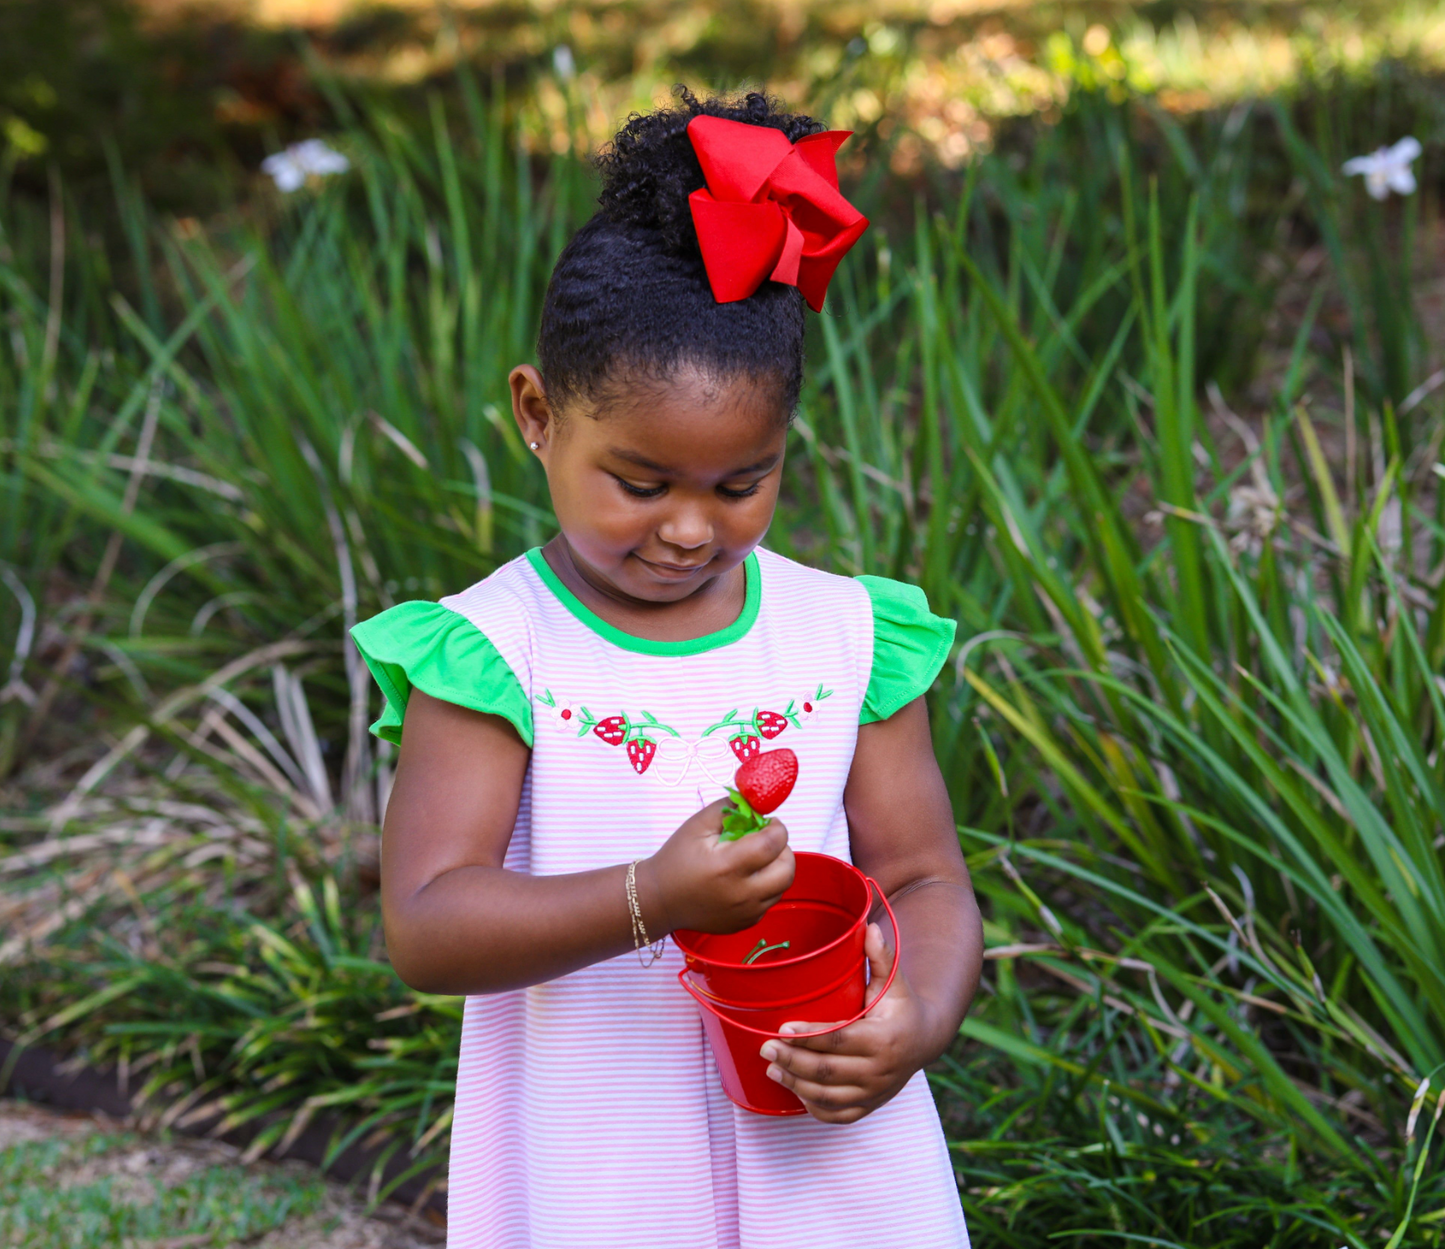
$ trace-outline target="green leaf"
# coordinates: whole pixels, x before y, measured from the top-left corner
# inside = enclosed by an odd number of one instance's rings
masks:
[[[747,834],[762,829],[768,822],[768,818],[754,811],[739,791],[729,788],[732,805],[722,809],[722,831],[720,835],[722,840],[735,840]]]

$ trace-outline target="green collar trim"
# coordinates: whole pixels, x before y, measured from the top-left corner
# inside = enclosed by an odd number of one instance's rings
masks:
[[[761,579],[756,553],[750,553],[744,562],[745,584],[745,600],[742,612],[735,621],[724,629],[697,638],[675,641],[656,641],[629,634],[604,620],[582,603],[558,577],[544,558],[541,547],[527,550],[526,556],[536,573],[564,607],[587,628],[618,647],[632,652],[662,656],[689,656],[724,647],[738,641],[748,633],[760,611]]]

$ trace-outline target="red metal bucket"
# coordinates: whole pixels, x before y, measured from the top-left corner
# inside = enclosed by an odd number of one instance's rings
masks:
[[[758,1053],[764,1039],[781,1037],[778,1027],[791,1020],[840,1019],[826,1029],[791,1036],[817,1036],[843,1028],[863,1017],[866,958],[864,948],[867,920],[875,889],[894,927],[895,961],[877,1001],[886,993],[897,971],[900,945],[896,919],[879,885],[850,864],[829,855],[795,851],[795,881],[757,924],[729,935],[677,930],[671,935],[686,958],[678,980],[702,1007],[702,1019],[728,1098],[749,1111],[772,1115],[799,1115],[806,1111],[794,1093],[766,1077],[767,1062]]]

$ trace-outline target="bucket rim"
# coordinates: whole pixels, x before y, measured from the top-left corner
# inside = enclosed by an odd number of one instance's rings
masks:
[[[727,998],[693,981],[693,987],[698,994],[725,1010],[744,1012],[769,1012],[805,1006],[834,992],[847,981],[862,972],[862,964],[849,966],[828,984],[792,997],[765,1002],[742,1002]],[[684,967],[681,972],[691,978],[703,974],[692,968]]]
[[[723,1026],[723,1033],[729,1054],[733,1053],[732,1041],[728,1040],[728,1027],[770,1039],[802,1039],[835,1033],[865,1017],[888,994],[901,964],[901,936],[895,913],[882,889],[874,879],[865,875],[871,893],[877,891],[894,931],[894,955],[892,965],[882,988],[871,1001],[866,1001],[860,1010],[850,1019],[811,1031],[787,1033],[766,1031],[721,1014],[710,1004],[708,998],[698,993],[696,989],[687,979],[690,969],[685,966],[679,969],[677,975],[678,983],[711,1018]],[[711,1040],[711,1025],[705,1022],[704,1026]]]
[[[802,954],[764,964],[725,961],[696,953],[677,938],[677,929],[671,934],[690,966],[693,961],[731,970],[761,971],[787,967],[816,958],[848,940],[855,928],[865,923],[874,906],[872,891],[867,875],[850,862],[839,857],[818,852],[794,851],[795,856],[831,860],[848,868],[863,882],[866,905],[861,914],[855,917],[849,927],[833,941]],[[703,937],[720,934],[702,933]],[[693,933],[700,930],[681,930]]]

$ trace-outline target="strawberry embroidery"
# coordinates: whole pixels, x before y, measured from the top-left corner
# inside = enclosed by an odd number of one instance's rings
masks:
[[[737,734],[729,739],[728,743],[739,760],[745,761],[758,755],[761,749],[761,743],[758,736],[751,734]]]
[[[537,696],[538,701],[550,709],[553,723],[561,731],[573,731],[580,738],[591,734],[610,746],[626,745],[626,757],[637,774],[645,773],[656,755],[658,739],[663,735],[680,736],[676,730],[660,721],[648,711],[641,712],[641,719],[634,721],[625,713],[598,718],[585,706],[554,696],[549,688]]]
[[[709,776],[706,750],[701,749],[703,740],[717,735],[742,766],[780,754],[792,759],[796,775],[796,760],[791,751],[764,751],[763,747],[792,727],[798,728],[817,717],[820,703],[834,693],[820,684],[811,696],[792,699],[780,710],[755,706],[748,715],[735,707],[721,720],[705,729],[698,738],[683,741],[680,733],[644,709],[637,717],[624,712],[597,717],[587,706],[556,695],[548,688],[535,697],[550,712],[547,718],[555,730],[582,738],[592,735],[609,747],[623,746],[628,763],[639,777],[648,772],[659,752],[659,745],[664,737],[678,738],[680,774],[675,777],[664,776],[664,784],[675,784],[692,768],[698,766]],[[677,772],[677,766],[659,771]]]
[[[771,711],[763,711],[758,714],[757,720],[759,731],[764,739],[771,740],[786,730],[790,722],[787,715]]]
[[[621,715],[608,717],[598,722],[592,730],[595,735],[610,745],[615,746],[621,744],[626,740],[629,726],[626,717]]]
[[[660,722],[647,711],[642,711],[642,723],[630,724],[627,729],[626,743],[627,757],[638,775],[645,773],[652,762],[657,750],[657,742],[651,734],[665,733],[675,737],[679,736],[676,730]]]
[[[816,716],[821,702],[834,692],[819,684],[811,697],[790,700],[782,711],[755,707],[749,716],[739,715],[741,708],[734,708],[723,719],[704,730],[702,735],[705,739],[715,733],[726,732],[729,746],[741,763],[761,755],[763,741],[771,741],[784,732],[790,725],[798,727]]]

